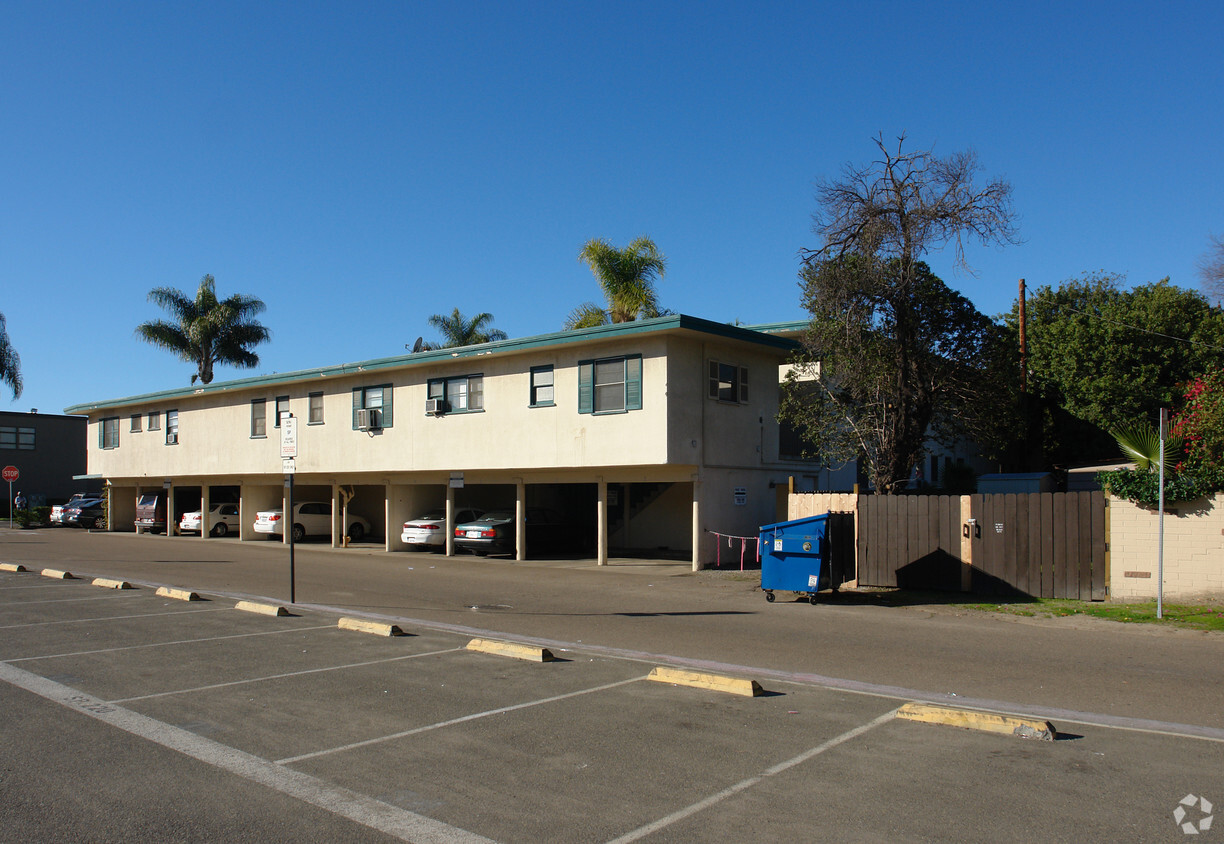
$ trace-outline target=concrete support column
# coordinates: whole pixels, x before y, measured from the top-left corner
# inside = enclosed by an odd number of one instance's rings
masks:
[[[208,538],[210,535],[209,525],[210,503],[210,486],[206,483],[201,483],[201,523],[200,538]]]
[[[175,513],[175,488],[172,483],[170,486],[165,488],[166,496],[166,536],[169,537],[176,535],[178,525],[174,515]]]
[[[446,501],[445,505],[446,521],[445,555],[449,557],[454,555],[454,523],[455,501],[455,492],[448,482],[446,493]]]
[[[702,535],[701,522],[701,500],[702,486],[699,476],[694,475],[692,482],[693,489],[692,498],[692,568],[694,572],[701,570],[700,551]]]
[[[608,484],[602,476],[597,478],[597,565],[604,566],[608,564]]]
[[[516,501],[515,518],[516,540],[516,560],[521,561],[526,560],[527,546],[525,515],[525,483],[519,477],[516,481]]]

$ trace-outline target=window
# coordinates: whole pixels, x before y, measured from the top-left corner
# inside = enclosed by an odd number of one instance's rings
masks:
[[[166,417],[166,424],[165,441],[167,445],[178,444],[178,410],[168,410],[165,415]]]
[[[36,436],[34,428],[20,427],[0,427],[0,449],[27,450],[34,450]]]
[[[743,403],[748,401],[748,377],[746,368],[711,360],[709,364],[709,398],[728,403]]]
[[[142,428],[142,418],[141,414],[133,414],[130,418],[130,432],[134,433],[141,432]]]
[[[371,410],[371,428],[391,428],[393,423],[393,389],[391,384],[384,384],[375,386],[359,388],[354,388],[352,392],[353,399],[352,426],[354,430],[359,430],[358,417],[358,410]]]
[[[483,374],[475,374],[443,379],[429,379],[427,397],[443,401],[446,412],[453,413],[476,412],[483,411]]]
[[[579,394],[578,401],[580,413],[611,413],[642,409],[642,361],[640,355],[579,361]]]
[[[159,411],[149,412],[147,416],[147,430],[152,431],[160,430],[160,426],[161,416]]]
[[[275,405],[274,428],[280,428],[284,415],[290,413],[289,400],[289,396],[278,396],[275,401]]]
[[[554,405],[554,373],[552,364],[545,366],[532,367],[530,371],[530,407],[550,406]]]
[[[324,420],[323,405],[323,392],[309,393],[308,402],[308,425],[323,424]]]
[[[250,436],[253,438],[266,437],[266,399],[256,399],[251,401],[251,427]]]
[[[102,418],[99,423],[99,447],[103,449],[113,449],[119,447],[119,417]]]

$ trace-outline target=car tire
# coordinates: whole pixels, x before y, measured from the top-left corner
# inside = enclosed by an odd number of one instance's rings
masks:
[[[353,523],[348,530],[348,538],[353,542],[359,542],[363,540],[366,532],[364,526],[359,523]]]
[[[105,530],[107,526],[105,517],[98,517],[95,519],[94,528],[101,530]]]
[[[291,531],[291,535],[293,542],[297,543],[302,541],[306,537],[306,532],[303,525],[299,524],[293,524]]]
[[[215,537],[225,537],[228,533],[228,525],[224,522],[216,524],[210,534]]]

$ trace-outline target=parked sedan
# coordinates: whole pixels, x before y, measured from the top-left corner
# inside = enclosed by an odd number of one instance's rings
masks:
[[[61,514],[62,524],[75,527],[104,529],[107,527],[105,510],[102,499],[80,499],[65,507]]]
[[[454,543],[457,548],[482,556],[491,553],[515,554],[516,550],[514,510],[494,510],[486,513],[477,520],[457,525],[454,532]],[[542,508],[528,508],[525,514],[528,550],[533,553],[537,551],[568,551],[579,550],[583,545],[581,531],[574,523],[567,521],[556,511]]]
[[[430,511],[417,518],[404,523],[401,538],[403,542],[415,549],[437,549],[445,547],[446,514],[444,508]],[[469,508],[455,511],[454,523],[459,524],[477,520],[483,515],[483,511]]]
[[[296,543],[308,536],[321,536],[330,537],[332,521],[330,502],[303,502],[294,504],[294,516],[291,536]],[[272,510],[258,512],[254,526],[254,530],[259,533],[284,535],[284,520],[283,507]],[[367,519],[349,512],[346,534],[353,541],[361,541],[369,531],[370,525]]]
[[[210,535],[219,537],[228,535],[231,531],[238,531],[240,527],[238,504],[227,503],[210,505],[208,521]],[[180,520],[179,527],[179,533],[201,533],[202,512],[197,510],[183,513]]]
[[[63,515],[65,510],[83,500],[90,498],[84,493],[74,493],[70,498],[68,502],[64,504],[53,505],[49,517],[50,524],[63,524]]]

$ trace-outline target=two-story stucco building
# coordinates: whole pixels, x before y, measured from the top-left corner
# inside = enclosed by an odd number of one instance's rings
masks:
[[[132,530],[138,494],[166,490],[171,515],[225,501],[240,504],[241,539],[265,538],[252,530],[256,511],[282,506],[286,488],[280,422],[286,412],[295,418],[297,455],[293,462],[294,499],[332,502],[332,544],[339,544],[342,506],[371,522],[370,538],[391,551],[405,550],[399,527],[429,508],[468,506],[516,510],[519,558],[531,555],[521,523],[527,506],[553,507],[587,532],[594,557],[602,564],[612,554],[684,556],[697,568],[716,559],[716,534],[750,536],[777,517],[777,489],[810,465],[783,453],[778,422],[779,370],[793,351],[797,323],[749,329],[678,315],[640,321],[244,379],[76,405],[65,412],[89,416],[88,472],[107,481],[111,530]]]

